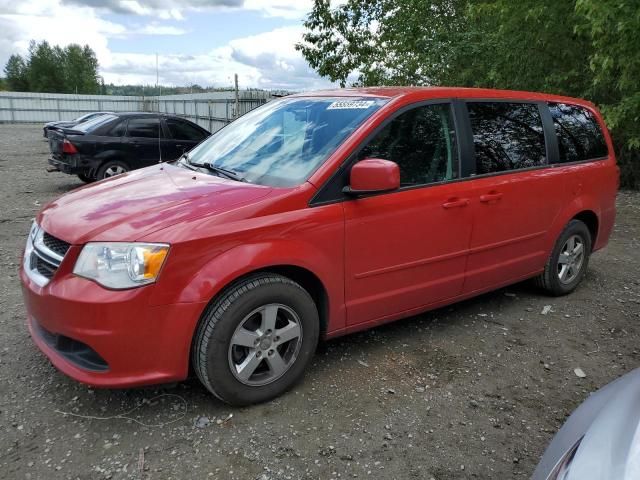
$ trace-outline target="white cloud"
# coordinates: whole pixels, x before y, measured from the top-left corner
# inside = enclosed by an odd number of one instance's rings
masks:
[[[161,25],[155,22],[150,24],[143,26],[131,33],[134,33],[144,35],[166,35],[175,36],[184,35],[187,31],[187,30],[170,25]]]
[[[163,19],[183,19],[186,11],[202,11],[218,9],[241,9],[257,11],[269,17],[280,17],[290,19],[297,19],[302,17],[312,9],[312,0],[62,0],[64,4],[91,7],[107,12],[121,14],[131,14],[143,16],[153,16]]]
[[[159,68],[160,84],[184,85],[195,83],[202,85],[231,86],[234,73],[238,74],[241,88],[253,87],[257,88],[276,89],[306,90],[325,87],[329,84],[320,78],[308,66],[294,46],[302,34],[302,27],[283,27],[282,28],[256,35],[233,40],[229,44],[201,55],[159,55]],[[138,83],[155,84],[156,74],[156,56],[149,54],[125,54],[115,53],[110,56],[110,63],[103,66],[104,81],[118,83]]]
[[[128,26],[102,18],[105,10],[119,8],[131,12],[154,12],[174,18],[181,18],[186,8],[202,8],[213,3],[230,9],[237,0],[224,0],[213,2],[206,0],[184,0],[179,3],[173,0],[24,0],[11,3],[7,0],[0,0],[0,24],[3,34],[0,38],[0,62],[4,65],[10,54],[17,52],[25,55],[30,40],[46,40],[52,44],[64,46],[70,43],[88,44],[96,52],[100,65],[100,72],[106,82],[156,84],[156,55],[152,54],[112,52],[109,47],[109,39],[128,39],[133,43],[139,35],[184,35],[189,28],[186,22],[178,27],[156,19],[147,24]],[[320,78],[308,66],[294,46],[301,38],[303,29],[301,25],[281,28],[251,36],[237,38],[202,54],[192,55],[159,53],[160,84],[185,85],[196,83],[205,86],[231,86],[234,73],[238,73],[241,88],[254,87],[272,89],[311,89],[325,87],[329,84]],[[244,0],[244,9],[259,10],[266,15],[280,16],[299,15],[309,7],[310,0],[295,1],[289,0]]]

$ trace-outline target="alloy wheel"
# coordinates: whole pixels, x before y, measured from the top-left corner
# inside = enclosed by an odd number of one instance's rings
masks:
[[[232,373],[237,380],[246,385],[259,386],[268,384],[283,376],[295,362],[302,344],[302,324],[297,314],[290,308],[281,304],[266,304],[254,310],[242,319],[231,338],[228,355],[229,365]]]
[[[104,178],[107,178],[122,174],[126,172],[127,170],[123,167],[119,165],[115,165],[111,166],[105,170]]]
[[[557,272],[559,280],[564,284],[568,284],[574,281],[580,273],[585,257],[585,248],[583,239],[578,235],[571,235],[564,244],[558,257]]]

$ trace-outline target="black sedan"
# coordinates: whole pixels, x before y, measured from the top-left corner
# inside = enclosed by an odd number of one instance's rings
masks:
[[[90,112],[92,113],[87,113],[70,121],[54,121],[46,123],[43,127],[43,136],[48,139],[48,134],[50,130],[60,127],[64,127],[69,128],[97,117],[108,114],[112,114],[114,112]]]
[[[153,113],[118,113],[101,116],[69,128],[56,128],[49,134],[49,143],[51,154],[48,161],[50,165],[48,171],[57,171],[78,176],[81,180],[88,182],[99,180],[164,161],[175,160],[209,136],[209,132],[196,124],[178,116]]]

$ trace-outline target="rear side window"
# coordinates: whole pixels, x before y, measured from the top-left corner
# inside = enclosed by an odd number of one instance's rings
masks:
[[[137,118],[129,119],[128,123],[127,134],[128,137],[151,138],[159,138],[160,132],[160,126],[159,119],[151,117],[152,118]]]
[[[127,121],[125,120],[121,120],[118,122],[116,122],[114,126],[108,131],[106,135],[112,137],[123,137],[126,131]]]
[[[559,159],[560,163],[590,160],[608,156],[608,149],[600,126],[590,111],[580,106],[558,103],[550,103],[549,107],[553,119],[559,146]]]
[[[476,162],[476,174],[478,175],[540,166],[546,164],[546,151],[543,127],[539,110],[537,104],[523,103],[497,102],[471,102],[467,104],[472,128]]]
[[[458,157],[454,125],[450,105],[446,104],[436,104],[417,107],[401,114],[385,126],[359,153],[358,160],[369,158],[379,158],[396,162],[400,168],[401,186],[413,186],[450,180],[458,177]]]
[[[81,131],[86,133],[90,133],[108,123],[118,118],[114,115],[106,114],[104,115],[100,115],[88,120],[81,123],[73,127],[74,130]]]
[[[198,142],[205,138],[205,134],[200,129],[189,123],[178,119],[168,118],[166,120],[166,124],[173,139],[194,141]]]

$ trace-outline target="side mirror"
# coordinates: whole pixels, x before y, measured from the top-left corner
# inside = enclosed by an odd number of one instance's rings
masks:
[[[377,193],[396,190],[400,187],[400,173],[398,165],[394,162],[382,159],[369,158],[359,161],[351,168],[350,175],[350,185],[343,189],[344,193],[355,196],[373,193]]]

